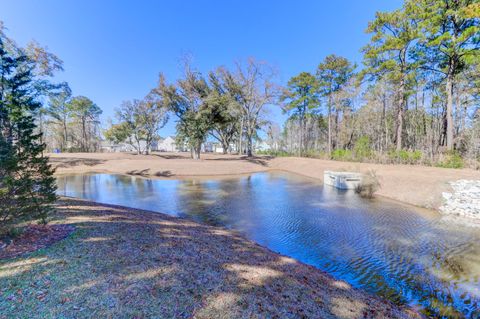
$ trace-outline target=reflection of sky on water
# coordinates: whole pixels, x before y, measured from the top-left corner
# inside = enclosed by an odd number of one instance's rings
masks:
[[[480,308],[480,228],[466,227],[444,219],[436,213],[417,211],[413,208],[382,200],[363,200],[352,192],[339,191],[309,179],[283,173],[261,173],[247,176],[216,180],[154,180],[128,176],[102,174],[62,176],[58,178],[59,194],[83,198],[101,202],[161,212],[176,216],[186,217],[205,223],[224,226],[239,230],[248,237],[273,250],[285,254],[329,272],[337,277],[397,302],[407,302],[425,307],[425,312],[434,315],[454,315],[456,311],[469,316],[475,316],[474,309]]]

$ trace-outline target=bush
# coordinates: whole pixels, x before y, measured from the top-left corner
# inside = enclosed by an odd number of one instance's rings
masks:
[[[446,154],[445,158],[436,165],[437,167],[448,168],[460,169],[464,167],[464,162],[461,156],[456,152],[450,152]]]
[[[362,181],[359,183],[355,189],[355,192],[361,196],[361,197],[368,198],[373,198],[375,193],[376,192],[377,192],[380,187],[381,186],[375,171],[372,170],[368,173],[363,175],[362,177]]]
[[[353,159],[353,155],[351,151],[350,150],[342,149],[337,149],[332,152],[331,157],[332,160],[345,161],[350,161]]]
[[[422,160],[423,156],[423,153],[421,151],[417,150],[416,150],[412,152],[410,157],[412,164],[418,163]]]
[[[357,160],[361,161],[365,159],[369,159],[372,158],[373,154],[370,143],[370,139],[366,136],[362,136],[356,141],[353,152],[354,152],[354,156],[355,160]]]
[[[399,164],[419,164],[421,161],[423,157],[423,153],[421,151],[417,150],[413,151],[402,150],[396,151],[393,150],[389,151],[388,156],[391,162]]]
[[[399,151],[398,152],[398,156],[402,164],[403,163],[408,163],[409,159],[409,152],[405,150],[401,150]]]

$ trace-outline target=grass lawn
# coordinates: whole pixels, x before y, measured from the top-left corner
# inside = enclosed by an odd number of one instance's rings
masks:
[[[58,208],[51,224],[73,224],[76,229],[69,237],[41,250],[13,259],[0,260],[0,318],[235,318],[404,318],[417,317],[412,311],[398,307],[352,288],[344,282],[338,281],[316,269],[270,251],[242,237],[238,233],[160,214],[70,199],[63,199],[58,202]]]

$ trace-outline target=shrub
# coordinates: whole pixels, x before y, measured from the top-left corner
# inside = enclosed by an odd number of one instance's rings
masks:
[[[373,198],[375,193],[380,187],[381,186],[375,171],[371,170],[367,174],[363,174],[361,182],[359,183],[355,189],[355,192],[361,196],[361,197],[368,198]]]
[[[393,150],[389,151],[388,156],[391,162],[401,164],[417,164],[421,161],[423,157],[423,153],[421,151],[417,150],[413,151],[402,150],[396,151]]]
[[[416,150],[412,152],[410,157],[411,159],[412,164],[414,164],[418,163],[422,160],[423,154],[421,151],[417,150]]]
[[[400,158],[401,163],[408,163],[409,158],[409,154],[408,151],[405,150],[401,150],[397,152],[398,156],[399,160]]]
[[[373,152],[371,148],[370,141],[370,139],[366,136],[362,136],[356,141],[353,152],[354,152],[354,158],[357,160],[369,159],[373,156]]]
[[[447,153],[444,159],[445,160],[440,161],[436,166],[444,168],[452,168],[459,169],[464,167],[464,162],[461,156],[456,152],[450,152],[448,153]]]
[[[389,150],[388,153],[388,161],[391,163],[397,163],[398,161],[398,159],[397,152],[393,150]]]
[[[353,158],[352,153],[350,150],[342,149],[337,149],[333,151],[331,155],[331,159],[341,161],[351,161]]]

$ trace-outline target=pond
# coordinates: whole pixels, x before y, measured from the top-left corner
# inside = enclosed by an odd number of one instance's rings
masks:
[[[129,176],[104,174],[68,175],[58,177],[58,194],[82,198],[104,203],[121,205],[160,212],[175,216],[185,217],[204,223],[223,226],[240,231],[247,237],[275,251],[314,266],[331,274],[337,278],[398,303],[406,303],[419,308],[426,314],[432,316],[456,316],[475,317],[480,316],[480,229],[453,223],[435,212],[418,209],[387,200],[368,200],[360,198],[353,191],[340,191],[313,180],[287,173],[271,172],[230,178],[212,179],[161,180]]]

